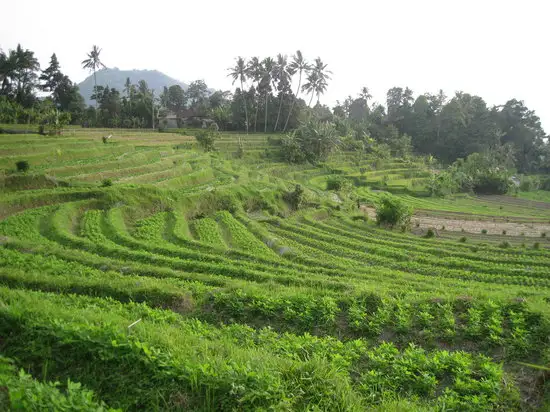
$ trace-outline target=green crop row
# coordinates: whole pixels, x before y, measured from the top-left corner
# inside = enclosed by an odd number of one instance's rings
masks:
[[[63,385],[59,382],[40,382],[36,380],[22,369],[18,373],[14,362],[7,358],[0,356],[0,409],[4,411],[53,411],[114,412],[121,411],[107,407],[104,402],[98,401],[93,392],[84,388],[80,384],[69,379]]]
[[[284,235],[301,243],[316,248],[329,251],[331,254],[358,262],[367,262],[367,264],[388,267],[402,271],[420,274],[427,276],[437,275],[451,278],[468,279],[485,282],[519,285],[525,286],[550,287],[548,272],[544,270],[508,269],[501,268],[502,272],[491,268],[483,270],[483,265],[469,264],[461,262],[456,263],[451,260],[446,264],[447,260],[427,259],[408,254],[404,251],[393,251],[387,248],[368,245],[363,245],[344,239],[335,235],[324,234],[307,227],[277,221],[275,224],[283,230]]]
[[[5,347],[7,355],[18,359],[21,365],[31,371],[40,372],[44,363],[48,364],[48,375],[58,380],[77,379],[114,406],[129,410],[168,410],[178,408],[212,410],[255,410],[259,409],[310,410],[312,406],[322,410],[362,410],[368,406],[383,403],[385,399],[405,395],[416,397],[439,408],[444,405],[451,410],[510,409],[517,407],[517,393],[508,386],[501,366],[482,356],[474,356],[463,352],[427,351],[410,345],[401,352],[390,343],[371,348],[362,341],[340,342],[332,338],[317,338],[309,336],[279,335],[267,329],[258,331],[237,325],[218,330],[197,321],[183,321],[171,314],[136,304],[125,305],[103,300],[4,289],[0,288],[0,297],[5,303],[0,309],[0,332],[10,331]],[[31,350],[22,350],[23,340]]]
[[[215,220],[211,218],[205,217],[206,218],[196,219],[192,221],[192,227],[195,233],[198,240],[218,248],[225,249],[227,248],[219,229],[218,225]]]
[[[231,247],[264,257],[268,255],[273,258],[277,257],[270,248],[260,241],[252,234],[237,220],[227,211],[221,211],[216,214],[216,219],[222,226],[230,239]]]

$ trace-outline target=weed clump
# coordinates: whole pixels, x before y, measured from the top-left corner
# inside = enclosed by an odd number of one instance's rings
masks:
[[[113,181],[111,179],[105,178],[107,179],[103,179],[101,183],[101,187],[109,187],[113,185]]]
[[[487,229],[482,229],[481,232],[483,234],[487,234],[488,233]]]
[[[464,243],[467,241],[467,238],[464,236],[460,238],[459,241],[459,242]]]
[[[424,236],[426,238],[431,238],[435,237],[435,231],[433,229],[429,228]]]

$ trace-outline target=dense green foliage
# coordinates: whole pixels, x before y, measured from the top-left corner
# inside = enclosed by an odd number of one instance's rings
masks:
[[[410,223],[412,213],[412,209],[405,202],[394,196],[387,194],[385,194],[379,198],[376,207],[376,220],[379,225],[387,225],[391,227],[399,226],[402,227],[407,227]]]

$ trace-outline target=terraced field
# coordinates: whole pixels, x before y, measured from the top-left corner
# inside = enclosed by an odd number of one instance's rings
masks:
[[[34,135],[0,136],[0,168],[11,169],[17,160],[29,160],[34,176],[5,172],[0,204],[0,383],[15,393],[52,394],[73,406],[89,395],[90,402],[78,410],[289,410],[399,410],[494,411],[544,409],[548,404],[548,372],[525,365],[546,365],[550,354],[550,252],[538,229],[550,220],[550,207],[540,199],[463,197],[452,199],[422,198],[427,170],[421,161],[394,160],[381,164],[365,158],[359,165],[343,152],[321,166],[290,166],[275,161],[266,135],[241,136],[246,151],[243,159],[236,158],[237,135],[223,134],[215,154],[206,154],[197,149],[191,136],[113,130],[113,143],[102,144],[100,130],[75,131],[51,139]],[[379,183],[403,197],[417,208],[416,220],[425,217],[534,225],[526,235],[467,233],[438,228],[438,237],[423,238],[420,225],[409,234],[378,228],[361,211],[378,197]],[[326,192],[326,179],[337,174],[355,182],[351,194]],[[293,211],[283,198],[297,184],[304,186],[308,206]],[[102,188],[102,179],[111,179],[114,185]],[[68,380],[82,384],[77,389],[66,384]]]

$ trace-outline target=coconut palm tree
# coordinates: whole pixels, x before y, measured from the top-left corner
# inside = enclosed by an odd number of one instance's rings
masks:
[[[278,126],[280,116],[285,92],[289,87],[292,73],[292,69],[288,65],[288,60],[286,55],[278,54],[277,58],[277,62],[275,68],[274,78],[278,84],[278,89],[280,93],[279,99],[280,99],[277,117],[275,122],[274,131],[276,131]]]
[[[307,94],[311,94],[311,97],[308,106],[311,107],[311,105],[313,98],[315,94],[315,90],[318,80],[318,75],[316,71],[311,70],[307,73],[306,82],[302,87],[302,91],[306,93]]]
[[[312,94],[309,105],[310,107],[312,102],[314,95],[317,95],[317,103],[319,103],[320,96],[325,92],[328,84],[328,80],[332,79],[329,75],[333,73],[327,69],[327,64],[324,64],[319,56],[315,61],[308,76],[308,83],[304,84],[303,90],[305,90]]]
[[[247,66],[247,76],[252,80],[255,85],[256,94],[258,91],[259,83],[263,76],[263,67],[258,57],[251,57],[251,59]],[[257,120],[260,103],[259,97],[255,103],[255,115],[254,132],[258,131],[257,130]]]
[[[101,62],[100,58],[100,54],[102,49],[98,48],[95,44],[90,53],[87,54],[88,58],[82,61],[82,67],[89,70],[93,71],[94,79],[94,85],[96,89],[97,87],[96,70],[102,68],[106,68],[106,66]],[[95,99],[95,105],[97,110],[97,99]]]
[[[272,84],[275,67],[275,62],[272,57],[267,57],[262,61],[263,75],[259,85],[259,89],[264,91],[265,97],[265,109],[264,128],[264,132],[267,132],[267,124],[268,102],[269,93],[271,90],[271,84]]]
[[[247,67],[245,59],[239,56],[236,60],[236,63],[234,67],[227,69],[231,71],[228,75],[233,78],[233,85],[239,79],[241,86],[241,93],[243,97],[243,102],[245,110],[245,122],[246,134],[248,134],[248,114],[246,101],[246,97],[244,89],[244,83],[247,77]]]
[[[291,105],[283,130],[284,133],[287,128],[289,120],[300,91],[301,89],[302,75],[305,71],[307,74],[311,67],[304,58],[300,50],[297,50],[296,54],[292,56],[292,61],[289,65],[289,70],[293,73],[298,72],[299,76],[299,80],[297,90],[294,98]]]

